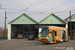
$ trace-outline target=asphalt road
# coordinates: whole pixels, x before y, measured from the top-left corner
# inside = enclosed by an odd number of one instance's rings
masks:
[[[41,41],[36,40],[32,40],[18,39],[14,39],[10,40],[7,40],[3,41],[5,40],[0,41],[0,50],[75,50],[75,40],[70,40],[67,42],[60,43],[54,44],[46,44],[39,42]]]

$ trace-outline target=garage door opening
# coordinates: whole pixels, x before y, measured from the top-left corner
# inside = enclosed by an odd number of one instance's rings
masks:
[[[26,25],[19,24],[15,25],[17,24],[12,24],[11,27],[11,37],[12,39],[16,39],[20,38],[24,39],[28,38],[29,35],[34,35],[35,38],[38,38],[38,25],[36,24],[24,24]]]

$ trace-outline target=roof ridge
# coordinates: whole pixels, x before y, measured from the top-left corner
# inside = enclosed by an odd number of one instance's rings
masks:
[[[38,23],[38,22],[26,14],[24,13],[20,15],[14,19],[7,23],[9,24],[13,22],[15,20],[19,18],[23,15],[25,15],[37,23]]]
[[[58,15],[52,14],[54,15],[64,22],[66,23],[64,20],[57,16]]]
[[[47,18],[52,14],[54,13],[52,13],[50,14],[39,22],[40,23],[41,22]]]
[[[65,23],[67,23],[65,21],[53,13],[50,14],[39,22],[40,23],[51,15],[53,15],[57,17]]]

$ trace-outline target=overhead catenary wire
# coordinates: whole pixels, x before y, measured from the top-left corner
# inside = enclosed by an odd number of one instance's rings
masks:
[[[65,14],[59,14],[61,13],[65,13],[70,11],[66,11],[60,12],[59,10],[58,15],[59,16],[63,16]],[[15,12],[7,12],[7,14],[11,13],[12,14],[21,14],[23,13]],[[56,14],[58,12],[53,13]],[[51,14],[50,12],[48,15]],[[27,13],[25,14],[30,14],[28,13]],[[72,11],[74,11],[73,9]],[[33,12],[33,14],[34,14],[34,13]]]
[[[34,12],[36,11],[25,10],[27,11],[20,9],[14,9],[4,8],[0,8],[0,9],[7,10],[13,10],[18,11],[22,11],[27,12],[25,11]]]
[[[13,12],[7,12],[7,14],[21,14],[23,13]],[[57,14],[57,16],[64,16],[65,12],[64,14]],[[31,14],[31,13],[24,13],[27,14]],[[46,15],[50,15],[48,14],[43,14]],[[35,13],[32,13],[32,15],[33,14]]]
[[[54,12],[50,12],[46,13],[38,12],[29,10],[25,10],[30,12],[33,12],[43,14],[54,13],[62,13],[66,11]],[[11,10],[21,11],[25,11],[24,10],[14,9],[2,8],[0,9]],[[45,1],[47,0],[43,0]],[[71,1],[72,1],[73,0],[71,0]],[[30,1],[30,3],[31,3],[31,2]]]
[[[24,11],[26,10],[13,9],[4,8],[0,8],[1,9],[8,10],[12,10],[21,11],[28,12],[29,11],[30,13],[34,12],[33,13],[45,14],[56,13],[54,14],[61,13],[65,13],[69,11],[70,10],[66,11],[62,11],[54,12],[43,13],[39,12],[28,10]],[[75,9],[74,9],[70,11],[75,11]]]
[[[31,4],[34,5],[39,4],[46,1],[47,0],[42,0],[44,1],[41,1],[37,3]]]
[[[26,7],[25,11],[30,7],[32,6],[31,1],[29,0],[30,6],[28,7]]]
[[[33,11],[27,10],[28,11],[32,13],[33,12],[34,13],[45,14],[56,13],[64,13],[69,11],[61,11],[55,12],[43,13]],[[1,9],[7,10],[11,10],[22,11],[27,12],[24,10],[12,9],[3,8]],[[74,11],[74,10],[73,9],[73,11]]]
[[[46,0],[41,1],[33,4],[32,5],[30,0],[29,0],[30,6],[29,6],[24,10],[26,11],[28,9],[30,9],[28,8],[34,5],[39,4],[46,1]]]
[[[75,7],[75,6],[68,8],[62,11],[64,11],[70,9]]]
[[[69,11],[59,11],[57,12],[47,12],[50,13],[65,13]]]
[[[17,14],[15,13],[19,14],[23,13],[30,14],[49,14],[53,13],[56,14],[60,14],[60,12],[55,12],[47,13],[35,13],[23,12],[6,12],[8,13],[12,13]],[[61,12],[62,13],[66,13],[70,11],[64,11],[66,12]]]
[[[60,7],[63,5],[64,5],[74,0],[71,0],[67,2],[62,4],[49,9],[44,11],[42,11],[42,13],[53,9]]]
[[[29,0],[30,6],[32,5],[30,0]]]
[[[14,10],[19,11],[23,11],[25,10],[14,9],[4,8],[0,8],[0,9],[9,10]]]
[[[11,12],[7,12],[8,15],[10,13],[14,15],[17,14],[23,14],[21,13],[15,12],[17,13]],[[63,17],[65,14],[57,14],[55,15]],[[48,13],[47,17],[49,15]]]
[[[68,8],[62,11],[56,13],[60,13],[70,11],[67,9],[71,9],[71,11],[75,11],[75,9],[72,10],[71,8],[74,8],[75,6]],[[66,10],[68,11],[65,11]]]
[[[0,9],[11,10],[22,11],[26,11],[38,13],[43,14],[54,13],[64,13],[66,11],[62,12],[63,11],[57,12],[50,12],[46,13],[42,12],[38,12],[29,10],[24,10],[14,9],[2,8]],[[32,5],[30,0],[29,0],[31,5]],[[45,1],[47,0],[43,0]],[[40,3],[39,1],[38,3]],[[73,0],[71,0],[71,1],[72,1]],[[41,0],[41,2],[42,2],[42,1]],[[27,7],[27,9],[28,9],[28,8]]]

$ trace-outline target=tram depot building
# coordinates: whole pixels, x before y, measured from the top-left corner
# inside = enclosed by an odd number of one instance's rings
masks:
[[[38,38],[38,34],[39,34],[43,26],[52,26],[50,25],[55,26],[65,27],[69,30],[70,30],[70,26],[69,28],[70,22],[70,17],[66,18],[68,19],[63,20],[54,14],[53,13],[48,16],[39,22],[38,22],[30,17],[24,13],[23,14],[13,20],[8,23],[8,40],[13,39],[17,39],[18,34],[22,34],[23,36],[22,40],[23,39],[29,38],[27,37],[31,34],[33,34],[35,38]],[[72,15],[71,19],[72,21],[71,20],[72,24],[71,22],[72,30],[72,35],[75,35],[74,31],[75,33],[75,15]],[[70,33],[69,31],[69,35],[70,37]]]

